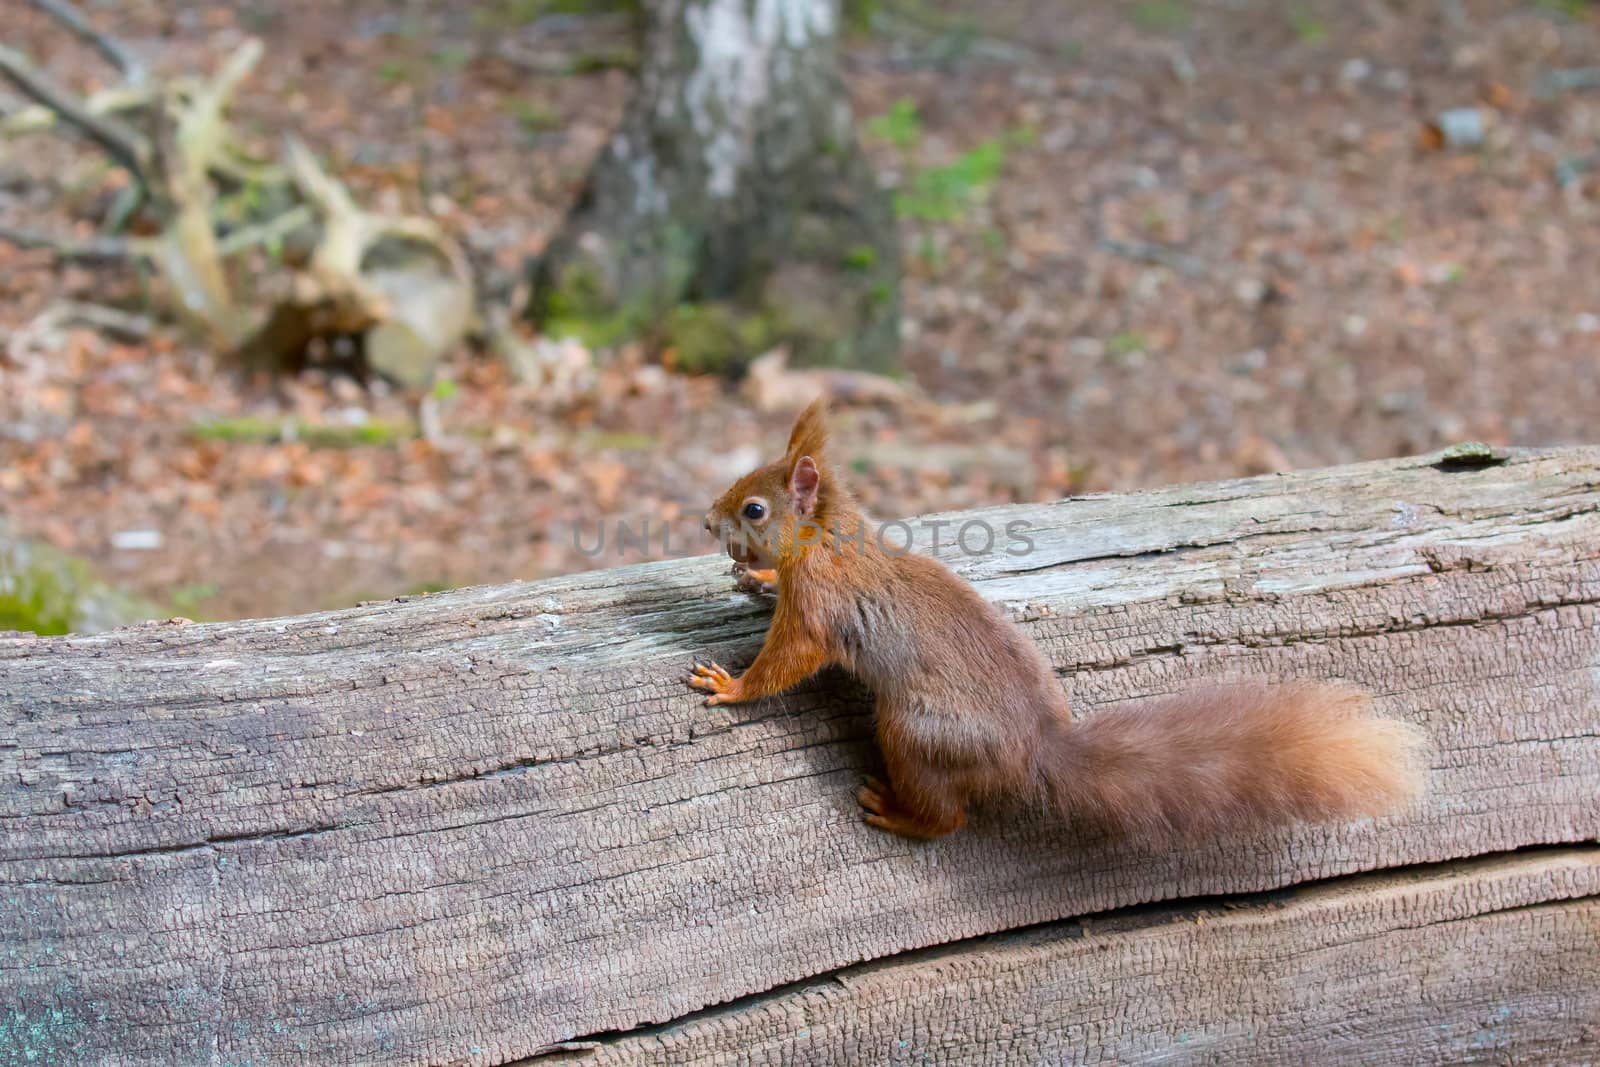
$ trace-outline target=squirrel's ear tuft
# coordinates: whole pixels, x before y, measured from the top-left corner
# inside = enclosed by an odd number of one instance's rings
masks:
[[[789,489],[795,512],[803,518],[811,518],[816,512],[821,476],[813,458],[807,455],[801,457],[795,464],[791,472]]]
[[[791,433],[786,452],[786,458],[792,463],[802,456],[821,457],[825,452],[828,434],[827,423],[827,406],[825,397],[820,397],[808,406],[798,417]]]

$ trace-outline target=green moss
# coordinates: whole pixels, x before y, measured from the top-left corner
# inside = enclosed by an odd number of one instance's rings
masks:
[[[105,629],[154,617],[159,613],[150,605],[126,596],[99,581],[84,562],[45,545],[11,540],[9,534],[0,529],[0,630],[19,630],[47,636]]]
[[[541,330],[545,335],[558,338],[574,337],[590,349],[611,347],[645,332],[654,317],[643,302],[632,305],[614,306],[598,270],[591,265],[579,261],[564,265],[556,282],[546,294]]]
[[[471,17],[475,28],[486,30],[505,30],[528,25],[547,15],[554,14],[596,14],[617,12],[638,15],[642,7],[640,0],[492,0],[477,5]]]
[[[1543,10],[1559,14],[1574,20],[1582,20],[1586,15],[1590,0],[1536,0],[1535,6]]]
[[[302,441],[312,447],[344,448],[362,446],[384,446],[416,438],[418,431],[414,423],[373,420],[358,425],[317,424],[296,420],[283,420],[252,417],[241,417],[195,423],[188,430],[195,439],[237,443],[274,443],[290,439]]]
[[[79,582],[89,580],[87,572],[75,566],[71,578],[64,580],[62,576],[51,571],[25,570],[15,574],[0,575],[0,630],[30,631],[45,636],[70,633],[78,614],[77,586]]]
[[[655,436],[643,433],[620,431],[593,431],[579,435],[579,440],[586,449],[607,449],[625,451],[645,451],[658,447],[659,441]]]
[[[572,74],[587,74],[612,69],[631,71],[638,69],[640,61],[638,52],[631,47],[619,46],[578,55],[572,62],[571,70]]]
[[[251,417],[241,417],[196,423],[190,427],[190,435],[200,440],[211,440],[227,442],[244,441],[255,441],[259,442],[276,440],[281,436],[282,422]]]
[[[588,265],[574,262],[563,267],[559,278],[548,294],[546,308],[548,315],[552,318],[576,318],[587,317],[602,307],[607,301],[604,284],[597,271]]]
[[[560,339],[571,338],[575,339],[591,350],[613,347],[635,335],[631,324],[624,316],[610,315],[598,317],[558,316],[546,318],[540,332],[549,337]]]
[[[843,265],[848,269],[856,271],[869,271],[878,264],[878,254],[876,248],[868,244],[858,244],[851,247],[846,253],[843,260]]]
[[[401,595],[406,596],[412,596],[427,595],[446,591],[454,587],[446,583],[435,581],[426,581],[416,583],[406,588]]]
[[[678,366],[687,371],[724,373],[738,370],[771,345],[779,332],[768,315],[758,312],[747,312],[725,303],[679,305],[667,320],[664,330],[666,341],[673,351]]]

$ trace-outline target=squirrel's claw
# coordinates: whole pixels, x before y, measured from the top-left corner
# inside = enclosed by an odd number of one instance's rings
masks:
[[[715,663],[695,665],[691,674],[686,680],[691,687],[711,693],[705,702],[706,706],[715,706],[719,704],[735,702],[739,699],[739,679],[735,678],[726,670]]]
[[[736,579],[736,586],[740,591],[753,594],[776,595],[778,590],[777,583],[777,573],[775,569],[752,569],[748,563],[737,562],[733,565],[732,572]]]
[[[858,802],[865,812],[867,821],[872,822],[874,816],[881,817],[887,816],[893,808],[892,795],[887,786],[874,776],[865,776],[863,785],[858,791],[857,796]]]

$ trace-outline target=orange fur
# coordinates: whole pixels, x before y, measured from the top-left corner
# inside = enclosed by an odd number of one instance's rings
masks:
[[[1209,688],[1132,707],[1114,707],[1075,724],[1051,668],[1032,644],[968,585],[931,558],[885,552],[827,458],[826,412],[820,401],[799,416],[784,457],[741,478],[714,503],[705,520],[708,530],[744,529],[748,537],[729,541],[729,552],[742,565],[741,586],[774,569],[779,597],[766,642],[750,668],[738,679],[714,664],[697,665],[688,683],[708,693],[707,704],[752,700],[787,689],[827,664],[840,664],[862,678],[876,692],[876,733],[889,781],[869,780],[858,795],[868,823],[908,837],[938,837],[963,827],[971,800],[1001,794],[1043,797],[1069,817],[1144,836],[1207,833],[1295,820],[1339,819],[1385,811],[1418,792],[1420,735],[1406,724],[1368,717],[1366,696],[1346,686],[1310,683]],[[747,517],[752,502],[762,508],[759,520]]]

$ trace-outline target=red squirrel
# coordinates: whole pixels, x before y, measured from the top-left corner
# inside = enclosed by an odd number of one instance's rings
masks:
[[[743,476],[718,498],[705,517],[706,529],[723,535],[742,589],[777,589],[776,608],[762,650],[739,678],[713,663],[696,665],[687,683],[709,694],[707,705],[755,700],[788,689],[828,664],[842,665],[875,691],[875,734],[886,766],[887,782],[869,778],[857,794],[866,823],[911,838],[939,838],[965,826],[968,802],[1005,794],[1044,801],[1070,819],[1088,820],[1108,831],[1158,838],[1214,833],[1298,820],[1333,820],[1386,811],[1420,791],[1420,733],[1411,725],[1369,716],[1367,695],[1343,684],[1307,683],[1216,687],[1102,711],[1075,722],[1053,670],[1032,643],[968,584],[930,557],[892,551],[879,542],[827,454],[826,411],[820,400],[799,415],[783,458]]]

